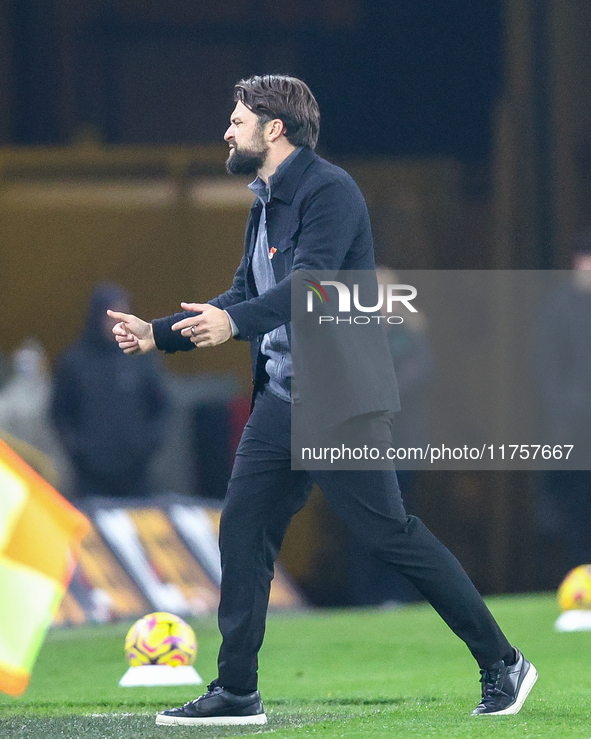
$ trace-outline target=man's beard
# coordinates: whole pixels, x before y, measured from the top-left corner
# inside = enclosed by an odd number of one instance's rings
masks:
[[[267,154],[266,150],[262,151],[255,151],[251,150],[241,151],[234,149],[234,153],[230,154],[226,162],[226,169],[229,174],[238,175],[252,175],[262,168]]]
[[[226,161],[226,169],[229,174],[238,175],[251,175],[256,173],[261,169],[265,162],[268,152],[262,136],[257,136],[255,140],[251,142],[251,148],[242,150],[235,148]]]
[[[226,171],[230,174],[255,174],[264,165],[266,152],[259,153],[252,151],[239,151],[235,148],[233,153],[226,160]]]

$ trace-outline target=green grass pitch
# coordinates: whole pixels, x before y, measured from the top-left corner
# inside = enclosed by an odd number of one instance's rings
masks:
[[[29,689],[22,699],[0,698],[0,739],[136,739],[245,736],[272,732],[274,739],[305,737],[323,739],[411,738],[498,739],[518,737],[591,738],[591,633],[556,634],[552,627],[558,614],[553,595],[490,598],[490,607],[509,637],[536,665],[541,676],[523,710],[516,717],[473,717],[469,715],[479,698],[478,670],[468,651],[426,604],[395,610],[353,610],[309,612],[271,616],[262,653],[260,686],[269,719],[265,727],[226,728],[156,727],[153,718],[157,710],[186,702],[200,692],[185,688],[119,688],[118,681],[127,667],[121,650],[128,624],[51,631],[38,660]],[[200,648],[196,667],[206,681],[213,678],[219,638],[214,620],[194,621]]]

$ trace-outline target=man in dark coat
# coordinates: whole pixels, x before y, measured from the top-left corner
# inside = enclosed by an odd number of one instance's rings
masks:
[[[240,81],[235,88],[235,106],[225,138],[231,150],[226,166],[231,174],[257,174],[250,186],[256,197],[246,228],[245,252],[230,290],[207,303],[181,304],[186,312],[150,322],[119,312],[109,312],[118,322],[114,330],[122,350],[129,354],[142,354],[154,348],[171,351],[217,346],[233,337],[251,342],[254,386],[253,408],[238,448],[221,521],[220,538],[222,577],[219,623],[223,638],[218,661],[218,675],[203,697],[157,715],[157,724],[263,724],[266,718],[257,686],[257,655],[262,642],[273,565],[291,517],[304,504],[313,480],[356,535],[379,558],[406,576],[466,643],[482,671],[482,699],[475,714],[517,713],[538,676],[533,666],[509,644],[460,564],[415,516],[406,516],[394,470],[338,471],[291,469],[291,402],[309,403],[314,390],[313,376],[305,365],[292,372],[291,315],[292,275],[318,271],[375,270],[370,222],[364,199],[350,175],[314,154],[319,128],[319,107],[303,81],[281,75],[267,75]],[[391,414],[398,402],[392,371],[391,384],[353,385],[345,395],[340,390],[340,378],[326,385],[326,395],[319,399],[322,413],[314,420],[312,407],[308,420],[328,421],[336,427],[367,416],[372,433],[381,438],[390,430]],[[361,369],[370,375],[374,364],[367,360]],[[297,388],[297,397],[292,394],[292,376]]]
[[[566,274],[560,285],[551,292],[540,313],[536,335],[536,368],[546,420],[547,441],[551,444],[573,444],[572,453],[562,469],[547,471],[540,476],[541,487],[538,491],[540,514],[547,510],[551,519],[545,522],[540,515],[540,522],[561,533],[567,546],[566,559],[563,563],[564,571],[591,561],[591,472],[588,468],[588,457],[591,446],[591,337],[589,331],[591,316],[591,230],[587,229],[578,236],[578,248],[574,255],[572,272]]]
[[[80,338],[59,357],[54,370],[51,417],[72,464],[74,475],[74,494],[77,500],[94,496],[113,497],[140,497],[149,494],[149,466],[153,456],[163,439],[168,405],[159,363],[152,356],[140,357],[138,362],[129,362],[120,352],[112,332],[114,321],[105,314],[109,306],[129,311],[129,299],[125,291],[116,285],[102,284],[95,289],[91,298],[85,327]]]

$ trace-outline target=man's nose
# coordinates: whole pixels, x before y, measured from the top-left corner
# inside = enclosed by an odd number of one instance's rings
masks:
[[[230,126],[226,131],[224,135],[224,140],[228,142],[233,138],[233,133],[232,135],[231,129],[232,127]]]

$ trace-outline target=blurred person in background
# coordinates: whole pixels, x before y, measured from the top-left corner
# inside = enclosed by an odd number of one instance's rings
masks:
[[[388,342],[394,365],[401,404],[400,410],[396,415],[392,430],[393,446],[418,447],[426,447],[428,439],[426,395],[433,373],[433,357],[426,332],[427,323],[423,313],[406,313],[402,324],[386,324]],[[405,506],[409,512],[414,513],[416,508],[413,496],[413,490],[417,470],[398,470],[397,475]],[[376,270],[378,284],[400,284],[396,272],[380,265]],[[386,317],[386,300],[381,310]]]
[[[73,491],[76,500],[93,496],[131,498],[145,497],[151,493],[150,464],[164,437],[169,404],[164,385],[162,369],[157,358],[149,356],[139,358],[139,362],[129,362],[120,352],[112,332],[115,321],[106,315],[106,308],[116,306],[121,310],[130,310],[129,295],[120,287],[113,284],[100,284],[94,291],[89,304],[86,324],[80,338],[59,357],[55,365],[51,409],[52,419],[71,462],[74,474]]]
[[[546,421],[547,438],[544,443],[552,444],[574,444],[571,460],[582,453],[584,458],[591,447],[591,227],[578,235],[573,260],[573,271],[565,282],[550,295],[539,316],[536,340],[536,367]],[[565,469],[544,472],[540,476],[540,485],[537,492],[537,523],[542,535],[552,538],[561,538],[566,545],[567,553],[564,569],[570,569],[581,564],[591,563],[591,469]]]
[[[6,355],[0,350],[0,393],[11,375],[10,363]]]
[[[426,319],[422,313],[407,313],[400,324],[386,324],[387,339],[394,365],[400,400],[400,410],[396,413],[392,426],[392,447],[426,447],[428,442],[426,394],[433,373],[433,358],[426,332]],[[392,605],[419,600],[422,596],[408,580],[398,573],[392,573],[386,564],[373,556],[368,548],[354,538],[350,538],[349,543],[351,599],[355,605]],[[418,514],[414,492],[417,469],[407,469],[396,472],[405,510],[410,514]],[[378,266],[376,270],[377,282],[384,285],[395,285],[400,283],[396,272],[384,266]],[[382,315],[387,316],[387,304],[385,300],[382,307]]]
[[[47,356],[40,342],[34,338],[26,338],[14,352],[11,363],[6,363],[4,376],[5,380],[0,387],[0,437],[52,484],[61,488],[68,483],[68,463],[50,419],[51,380]]]

